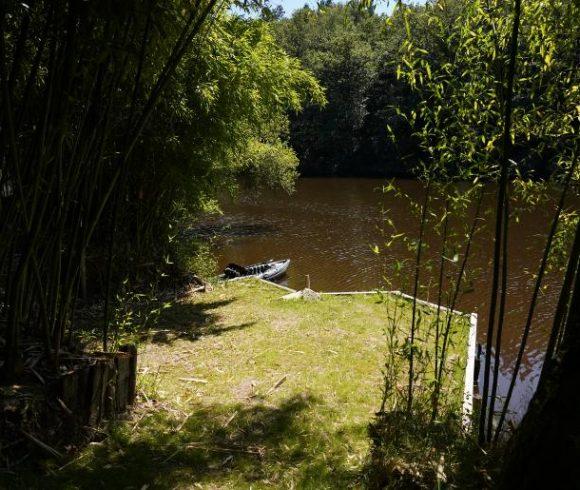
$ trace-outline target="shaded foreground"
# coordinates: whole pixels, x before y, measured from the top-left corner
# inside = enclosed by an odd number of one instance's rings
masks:
[[[370,445],[367,429],[380,405],[382,380],[381,369],[385,361],[384,330],[387,303],[396,301],[406,305],[406,311],[410,313],[410,304],[401,299],[366,296],[325,297],[319,302],[285,301],[279,299],[283,292],[258,281],[241,281],[217,286],[213,292],[195,295],[167,310],[159,330],[149,332],[147,341],[140,346],[139,389],[142,400],[129,421],[116,424],[108,438],[92,444],[62,469],[52,465],[51,486],[62,488],[209,488],[340,488],[365,485],[364,467],[368,460]],[[466,351],[461,335],[456,344],[458,353]],[[402,324],[410,321],[403,315]]]

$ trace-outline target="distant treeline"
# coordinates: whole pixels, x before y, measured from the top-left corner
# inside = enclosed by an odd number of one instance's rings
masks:
[[[397,79],[397,65],[400,59],[399,51],[405,35],[404,23],[397,17],[388,18],[363,9],[328,2],[319,4],[315,11],[307,6],[294,12],[290,18],[280,18],[275,23],[275,32],[282,47],[291,55],[300,59],[305,67],[311,70],[325,88],[328,101],[327,106],[311,106],[291,118],[290,141],[300,160],[301,175],[318,176],[329,175],[356,176],[408,175],[418,156],[418,144],[413,140],[411,127],[398,111],[404,112],[415,104],[415,97],[404,80]],[[425,44],[436,44],[437,39],[430,39],[428,26],[415,24],[412,29],[422,31]],[[393,142],[391,130],[398,141]]]
[[[410,120],[409,116],[419,102],[418,94],[409,86],[407,77],[398,77],[407,30],[411,32],[415,48],[426,51],[432,68],[454,61],[447,40],[440,37],[442,32],[451,32],[465,5],[462,0],[447,1],[443,9],[430,5],[409,7],[412,13],[406,19],[396,10],[392,16],[378,15],[371,9],[358,8],[356,2],[348,5],[334,4],[329,0],[318,3],[316,10],[306,6],[296,11],[288,18],[279,10],[265,14],[272,21],[278,41],[288,54],[301,60],[304,66],[314,74],[326,90],[328,105],[310,105],[290,118],[289,141],[300,160],[299,172],[305,176],[411,176],[416,165],[426,155],[415,135],[421,128],[421,119]],[[532,155],[528,148],[516,146],[515,153],[529,155],[521,169],[527,174],[532,169],[537,177],[550,173],[544,155]],[[438,27],[432,22],[435,17],[438,21]]]

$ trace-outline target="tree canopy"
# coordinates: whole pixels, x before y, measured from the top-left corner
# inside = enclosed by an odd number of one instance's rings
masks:
[[[405,38],[405,24],[401,15],[390,17],[379,15],[355,2],[347,5],[328,3],[320,4],[316,10],[305,7],[295,12],[291,18],[278,20],[274,23],[276,35],[287,52],[301,60],[305,66],[313,72],[327,91],[328,104],[323,107],[307,107],[305,111],[291,118],[290,140],[300,159],[300,170],[303,175],[358,175],[362,176],[395,175],[409,175],[420,153],[408,122],[400,114],[415,107],[418,100],[406,81],[397,75],[397,66],[400,55],[400,48]],[[439,56],[442,43],[428,24],[424,7],[412,7],[416,14],[411,27],[422,47],[430,49],[433,56]],[[394,133],[397,139],[396,145],[392,139]]]

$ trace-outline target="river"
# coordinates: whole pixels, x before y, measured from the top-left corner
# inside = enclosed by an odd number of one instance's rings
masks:
[[[381,209],[388,209],[398,230],[416,238],[418,230],[418,218],[410,210],[408,202],[391,194],[383,195],[379,190],[385,181],[377,179],[303,179],[298,180],[296,191],[292,196],[270,193],[243,197],[234,202],[226,200],[222,203],[224,215],[205,224],[202,231],[215,233],[214,245],[221,268],[228,262],[248,264],[270,259],[291,258],[292,262],[284,283],[293,288],[305,287],[305,276],[309,274],[312,288],[321,291],[368,290],[384,286],[383,264],[403,259],[411,261],[413,256],[406,247],[396,246],[381,254],[372,253],[371,245],[381,243]],[[518,220],[511,220],[509,234],[508,291],[500,368],[500,395],[505,392],[525,322],[534,281],[532,274],[537,272],[554,206],[543,205],[519,214]],[[523,413],[535,388],[562,278],[556,273],[547,275],[528,342],[528,347],[511,403],[516,420]],[[490,230],[493,219],[495,192],[489,188],[483,202],[487,223],[477,236],[469,262],[471,273],[469,287],[460,297],[455,309],[478,313],[478,342],[484,344],[488,318],[492,248],[493,242]],[[424,197],[424,188],[419,182],[408,180],[396,180],[396,185],[419,203]],[[392,277],[393,283],[390,287],[412,293],[408,279],[412,275],[410,271],[402,277]],[[435,257],[439,238],[429,228],[426,241],[435,243],[426,254]],[[436,300],[436,291],[425,287],[419,295],[424,299]],[[435,267],[432,271],[421,270],[423,282],[433,281],[437,271]]]

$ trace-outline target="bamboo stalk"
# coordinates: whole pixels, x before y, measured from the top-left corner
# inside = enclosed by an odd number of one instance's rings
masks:
[[[554,237],[556,233],[560,218],[564,205],[568,189],[576,167],[577,158],[575,157],[568,173],[565,184],[558,203],[557,209],[552,221],[536,280],[531,300],[518,351],[507,394],[503,406],[495,433],[494,437],[494,441],[498,440],[509,406],[527,343],[527,341],[531,328],[537,302],[542,283],[545,273]]]
[[[438,282],[438,293],[436,317],[435,323],[436,327],[434,360],[435,368],[434,372],[437,373],[438,367],[439,342],[440,330],[439,326],[442,302],[443,286],[444,271],[447,240],[448,230],[449,208],[449,199],[446,199],[445,205],[442,247],[440,255],[439,273]]]
[[[408,384],[407,409],[407,413],[411,414],[412,410],[413,398],[414,376],[414,345],[416,329],[417,300],[419,284],[421,259],[422,253],[424,232],[426,223],[427,213],[430,195],[431,183],[431,178],[427,183],[421,214],[419,235],[417,247],[415,267],[413,292],[412,313],[411,327],[409,341],[409,361]]]
[[[507,281],[508,277],[507,264],[508,251],[507,247],[508,239],[509,207],[509,198],[506,192],[506,201],[504,204],[504,212],[502,242],[502,256],[501,285],[500,304],[497,329],[495,349],[494,354],[493,375],[491,387],[491,391],[489,413],[486,436],[488,441],[491,441],[495,411],[499,374],[499,370],[501,359],[502,337],[505,314],[505,310],[507,293]]]
[[[507,85],[504,98],[505,102],[504,125],[502,143],[500,181],[497,195],[496,220],[492,284],[488,325],[486,343],[486,349],[484,371],[484,384],[482,392],[479,426],[478,442],[481,446],[487,442],[486,433],[487,410],[489,393],[491,352],[494,339],[500,268],[502,259],[507,261],[507,257],[502,257],[501,237],[503,230],[504,206],[506,199],[508,180],[508,169],[512,143],[511,138],[513,90],[515,75],[516,60],[518,49],[518,39],[521,10],[521,0],[514,0],[514,17],[511,36],[509,62],[507,77]],[[505,296],[505,290],[500,294]]]
[[[9,25],[16,33],[6,38],[6,3],[0,3],[0,143],[8,158],[1,159],[3,179],[8,174],[15,192],[14,197],[2,211],[1,233],[11,230],[10,240],[0,250],[2,271],[6,271],[7,335],[7,362],[2,371],[14,374],[19,356],[19,334],[26,327],[31,335],[42,334],[48,355],[58,357],[60,346],[70,325],[86,251],[97,229],[102,232],[104,211],[110,207],[109,197],[124,181],[123,175],[128,171],[132,151],[177,65],[207,22],[218,2],[195,0],[187,19],[183,22],[152,90],[145,99],[144,107],[139,109],[140,86],[152,24],[152,1],[148,1],[146,15],[138,22],[132,12],[98,19],[95,27],[92,10],[80,8],[76,2],[56,0],[52,2],[30,2],[28,11],[17,12],[19,22]],[[81,71],[81,66],[95,61],[93,43],[101,41],[111,46],[108,56],[87,73]],[[131,50],[125,48],[137,38],[142,40],[136,61]],[[111,138],[113,124],[123,126],[125,139]],[[6,39],[14,39],[9,56],[6,51]],[[129,106],[129,117],[116,109]],[[129,75],[128,66],[136,68]],[[35,100],[40,103],[32,110]],[[5,69],[10,60],[10,70]]]

